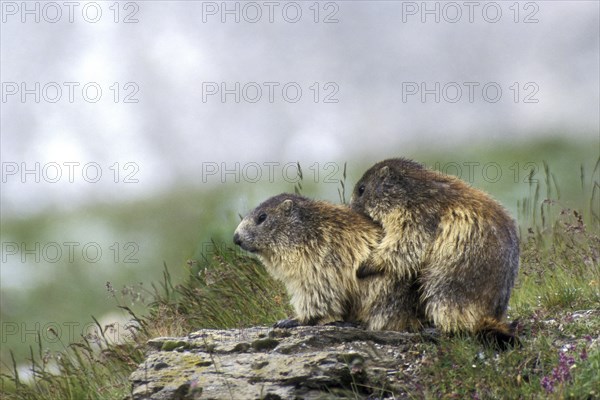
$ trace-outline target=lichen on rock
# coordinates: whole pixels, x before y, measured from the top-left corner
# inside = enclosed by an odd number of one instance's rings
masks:
[[[235,399],[344,398],[350,396],[354,398],[383,397],[392,393],[396,396],[404,394],[410,386],[414,365],[406,362],[407,353],[417,358],[422,354],[418,350],[428,338],[419,334],[367,331],[355,328],[323,326],[278,329],[263,327],[227,330],[201,330],[180,338],[156,338],[149,341],[146,359],[131,376],[133,400],[150,399],[156,400],[177,399]]]

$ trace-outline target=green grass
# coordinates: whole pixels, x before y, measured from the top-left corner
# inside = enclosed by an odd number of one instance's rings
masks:
[[[1,229],[2,241],[25,243],[30,247],[36,242],[99,242],[105,252],[100,263],[87,263],[78,254],[73,262],[41,263],[10,262],[2,265],[2,300],[0,304],[0,319],[33,332],[38,324],[43,331],[50,324],[78,323],[82,326],[93,323],[92,314],[105,324],[107,314],[113,314],[116,297],[106,292],[105,283],[109,281],[116,290],[119,304],[125,304],[137,313],[144,313],[152,294],[152,283],[162,280],[163,264],[167,263],[173,283],[188,280],[187,261],[210,249],[213,241],[220,245],[231,244],[233,231],[239,220],[239,214],[244,214],[267,197],[284,191],[293,192],[297,185],[276,175],[272,181],[261,181],[255,184],[214,179],[199,187],[181,187],[151,198],[120,204],[92,204],[85,208],[68,212],[47,212],[31,216],[8,216],[2,220]],[[336,202],[340,201],[340,180],[344,180],[344,162],[348,161],[345,199],[349,199],[352,188],[364,170],[372,163],[384,157],[403,155],[423,162],[432,167],[452,173],[456,164],[461,168],[462,178],[487,191],[504,204],[514,216],[518,214],[523,236],[527,227],[541,225],[539,205],[546,196],[546,180],[543,160],[549,160],[552,168],[550,180],[560,182],[560,194],[552,184],[552,198],[560,201],[558,211],[563,208],[577,209],[589,215],[594,165],[597,155],[597,143],[580,143],[555,139],[551,140],[499,145],[474,144],[443,152],[417,153],[395,148],[387,155],[371,155],[341,160],[334,165],[324,162],[303,164],[302,194]],[[0,361],[10,360],[8,349],[12,349],[19,365],[29,356],[29,346],[36,346],[33,333],[25,335],[4,335],[0,347]],[[4,274],[16,270],[27,275],[23,286],[8,286]],[[137,243],[136,263],[124,263],[124,244]],[[503,171],[498,180],[490,179],[493,167],[484,175],[484,166],[492,163],[499,165]],[[110,248],[115,241],[121,245],[120,260],[115,262]],[[58,352],[61,345],[45,340],[45,347]],[[543,214],[548,222],[557,216]]]
[[[130,393],[128,376],[143,359],[144,342],[150,337],[183,335],[201,328],[230,328],[272,323],[291,314],[283,286],[270,278],[260,263],[229,245],[231,232],[237,223],[239,210],[230,202],[222,201],[233,192],[218,187],[212,194],[174,193],[152,202],[127,205],[115,212],[105,208],[93,212],[100,218],[111,220],[125,230],[159,232],[175,241],[166,242],[173,248],[158,260],[145,260],[152,272],[132,268],[116,281],[107,272],[103,277],[111,285],[93,283],[95,294],[72,306],[86,309],[85,319],[109,307],[118,309],[136,321],[129,327],[130,341],[116,344],[111,341],[111,329],[95,321],[96,329],[68,343],[50,330],[42,331],[32,345],[8,353],[4,342],[2,352],[2,399],[122,399]],[[442,338],[439,344],[424,344],[418,371],[420,384],[410,389],[416,398],[591,398],[600,397],[600,194],[600,168],[598,162],[573,164],[558,157],[556,173],[552,163],[538,162],[537,181],[492,183],[475,179],[473,185],[491,191],[498,199],[506,188],[508,198],[514,198],[513,210],[519,221],[522,245],[520,273],[510,302],[509,317],[516,321],[523,347],[498,354],[484,348],[471,337]],[[27,241],[39,225],[48,226],[65,216],[11,222],[7,228],[14,239]],[[36,306],[25,309],[40,309],[36,317],[57,308],[64,312],[62,305],[44,304],[44,300],[56,297],[53,285],[40,285]],[[90,266],[66,266],[63,274],[81,273],[81,291],[89,290],[94,271],[82,272]],[[522,148],[522,152],[505,152],[493,158],[511,166],[512,157],[522,164],[535,150]],[[32,380],[25,380],[17,367],[25,362],[33,372]],[[248,187],[253,196],[249,208],[267,195]],[[557,155],[560,143],[545,146],[544,154]],[[303,180],[300,187],[304,193],[313,193],[314,186]],[[338,187],[328,189],[328,200],[337,201]],[[447,157],[457,163],[474,159],[467,155],[462,159]],[[194,195],[203,200],[200,213]],[[353,170],[348,174],[356,180],[360,172]],[[103,308],[98,308],[98,296],[104,300]],[[272,187],[275,192],[295,189]],[[84,214],[67,216],[75,220]],[[155,220],[145,222],[151,214]]]
[[[7,399],[108,399],[123,398],[130,393],[129,373],[143,360],[143,353],[140,344],[147,337],[132,329],[132,340],[128,343],[116,345],[105,336],[110,328],[98,326],[97,334],[86,336],[75,342],[67,344],[61,343],[64,350],[53,352],[42,348],[41,334],[38,338],[38,348],[30,348],[29,367],[32,373],[31,379],[23,381],[19,375],[16,361],[11,353],[11,364],[6,366],[11,372],[2,373],[2,387],[0,393]]]
[[[256,325],[272,324],[275,320],[287,317],[292,311],[287,300],[285,289],[282,284],[271,279],[262,265],[255,259],[242,254],[238,251],[218,244],[214,242],[211,250],[199,255],[199,260],[189,261],[189,276],[184,283],[174,286],[167,268],[165,268],[163,283],[156,290],[155,300],[151,305],[148,320],[153,321],[162,321],[153,328],[159,332],[152,332],[164,336],[183,335],[200,328],[241,328]]]
[[[130,327],[130,340],[125,343],[116,344],[111,340],[110,327],[102,326],[96,321],[96,329],[80,340],[67,344],[61,342],[62,350],[54,352],[43,349],[41,334],[37,334],[39,347],[31,348],[27,360],[33,373],[32,382],[21,381],[15,359],[11,352],[11,360],[1,377],[3,398],[12,399],[109,399],[122,398],[129,394],[130,386],[128,376],[143,359],[144,344],[148,339],[159,336],[180,336],[201,328],[240,328],[262,324],[268,325],[291,314],[284,287],[270,278],[262,265],[255,259],[216,244],[211,251],[200,255],[201,259],[189,262],[189,275],[183,283],[174,285],[168,270],[165,266],[162,281],[152,285],[152,293],[145,294],[153,299],[148,306],[148,314],[140,318],[126,306],[119,306],[129,313],[134,322]]]
[[[550,330],[538,332],[540,337],[528,337],[523,348],[498,355],[491,351],[484,349],[477,343],[469,339],[446,339],[424,351],[428,358],[421,371],[423,389],[414,397],[435,398],[515,399],[519,398],[550,399],[574,398],[578,399],[597,398],[600,392],[598,365],[600,354],[596,344],[593,351],[588,339],[570,340],[568,345],[559,348],[556,344],[565,340],[559,335],[552,334]],[[560,353],[572,360],[572,364],[560,358]],[[556,373],[567,366],[568,374]]]
[[[424,391],[420,394],[432,398],[556,398],[596,398],[600,396],[600,286],[600,241],[597,218],[591,218],[589,226],[584,225],[582,215],[572,210],[562,210],[550,229],[529,228],[522,244],[521,269],[516,287],[511,298],[509,316],[518,322],[517,327],[523,347],[497,355],[493,351],[484,349],[472,338],[461,338],[444,339],[440,344],[431,346],[426,352],[429,359],[422,370]]]

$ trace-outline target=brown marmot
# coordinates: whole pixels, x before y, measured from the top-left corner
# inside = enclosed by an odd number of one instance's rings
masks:
[[[234,234],[234,242],[245,250],[257,254],[271,275],[285,284],[297,319],[279,321],[275,326],[290,327],[300,324],[305,325],[323,324],[342,321],[365,324],[370,329],[395,328],[400,323],[402,327],[419,325],[413,314],[413,310],[418,300],[417,292],[404,281],[390,284],[387,279],[377,277],[364,279],[360,283],[356,277],[356,271],[361,263],[365,262],[380,240],[381,228],[370,219],[351,210],[348,206],[336,205],[323,201],[315,201],[302,196],[290,194],[280,194],[265,201],[243,218]]]
[[[381,274],[395,282],[399,279],[417,279],[422,306],[429,321],[443,332],[473,332],[499,344],[516,343],[509,326],[503,322],[519,265],[519,242],[515,223],[500,204],[483,192],[471,187],[459,179],[428,169],[416,162],[400,158],[382,161],[370,168],[355,185],[350,204],[351,208],[371,218],[382,226],[384,236],[368,261],[362,264],[356,273],[359,278]]]

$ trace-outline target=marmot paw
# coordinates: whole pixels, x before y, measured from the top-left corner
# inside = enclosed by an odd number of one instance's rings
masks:
[[[360,324],[354,322],[346,321],[335,321],[324,324],[326,326],[332,326],[346,328],[359,328]]]
[[[284,319],[276,322],[273,326],[273,327],[278,328],[288,329],[289,328],[295,328],[301,325],[300,322],[296,319]]]

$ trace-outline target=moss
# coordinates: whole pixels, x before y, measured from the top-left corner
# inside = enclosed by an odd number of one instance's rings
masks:
[[[189,348],[189,346],[188,342],[182,341],[173,341],[167,340],[165,341],[164,341],[161,347],[162,352],[163,351],[172,351],[176,349],[185,349]]]
[[[260,339],[256,340],[251,343],[252,348],[257,351],[268,351],[273,349],[278,346],[280,342],[277,340],[270,338],[266,338],[264,339]]]
[[[233,349],[232,352],[240,353],[244,353],[248,351],[249,350],[251,346],[249,343],[245,342],[240,342],[242,343],[238,343]]]

